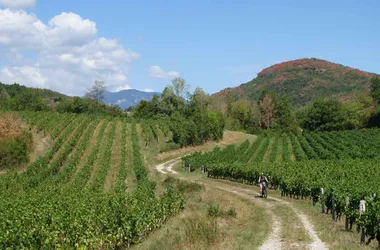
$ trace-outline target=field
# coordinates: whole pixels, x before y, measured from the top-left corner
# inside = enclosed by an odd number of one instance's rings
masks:
[[[380,129],[323,133],[305,132],[301,134],[287,133],[268,133],[257,136],[250,136],[237,132],[226,132],[223,140],[193,147],[180,148],[172,140],[171,124],[160,121],[136,121],[131,119],[89,115],[63,114],[48,112],[21,112],[13,114],[35,135],[34,130],[50,143],[39,157],[23,167],[8,167],[0,175],[0,230],[0,249],[123,249],[133,247],[141,249],[157,249],[166,247],[172,249],[255,249],[271,240],[280,248],[304,249],[318,242],[325,248],[323,241],[313,239],[314,229],[306,228],[303,219],[309,217],[331,249],[349,249],[356,240],[351,239],[343,244],[346,236],[330,236],[331,224],[321,225],[320,215],[315,215],[312,208],[304,209],[305,204],[320,202],[323,187],[326,210],[331,213],[333,207],[337,220],[347,218],[347,228],[357,225],[364,228],[368,239],[379,240],[380,202],[378,198],[380,176],[379,171]],[[267,202],[255,198],[256,190],[244,188],[256,183],[261,171],[270,177],[270,188],[280,190],[282,196],[271,193]],[[164,175],[153,169],[156,164],[166,161],[175,165],[178,156],[183,156],[183,162],[173,172],[187,183]],[[359,215],[359,201],[366,199],[367,211]],[[199,173],[203,165],[209,179]],[[299,206],[290,204],[287,200],[296,201]],[[170,165],[164,163],[164,171]],[[183,168],[183,163],[192,170]]]
[[[261,172],[269,176],[270,186],[274,189],[279,189],[282,195],[300,199],[309,199],[314,202],[321,201],[321,188],[324,188],[324,195],[327,211],[335,210],[336,219],[340,219],[344,214],[347,221],[347,229],[352,228],[353,223],[363,228],[370,241],[376,239],[380,241],[380,230],[379,226],[380,216],[380,200],[377,195],[380,191],[379,185],[380,177],[379,171],[380,165],[379,157],[380,147],[379,141],[380,137],[380,130],[376,129],[369,130],[336,132],[295,134],[291,133],[260,135],[254,143],[245,142],[239,145],[231,145],[223,149],[217,148],[209,153],[196,153],[183,158],[185,164],[193,170],[205,167],[209,178],[225,179],[248,184],[256,184]],[[359,206],[360,200],[366,200],[366,212],[361,215],[359,213]]]
[[[141,128],[147,126],[143,121],[139,124],[130,120],[87,115],[63,114],[44,112],[26,112],[17,114],[33,128],[38,128],[51,138],[52,144],[46,153],[30,164],[21,174],[9,168],[6,174],[0,176],[0,228],[0,249],[55,249],[59,248],[64,249],[82,248],[87,249],[104,249],[125,248],[142,241],[145,236],[155,229],[160,227],[171,217],[184,208],[184,196],[168,186],[159,196],[155,191],[155,183],[150,180],[140,150],[140,138],[146,138],[147,144],[152,138],[140,136]]]

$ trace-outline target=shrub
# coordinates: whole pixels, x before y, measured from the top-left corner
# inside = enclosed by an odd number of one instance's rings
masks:
[[[29,152],[31,145],[32,139],[32,135],[27,132],[22,132],[22,134],[18,136],[9,138],[0,138],[0,169],[8,169],[16,167],[28,162],[29,160]]]

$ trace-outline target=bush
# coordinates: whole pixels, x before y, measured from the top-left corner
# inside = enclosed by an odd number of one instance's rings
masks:
[[[188,193],[197,192],[203,190],[204,190],[204,186],[200,184],[191,182],[184,181],[168,176],[164,181],[165,184],[169,186],[170,185],[174,186],[180,193]]]
[[[229,208],[229,209],[225,211],[217,204],[213,203],[209,205],[207,210],[208,212],[208,216],[211,217],[215,218],[222,217],[234,217],[234,219],[237,215],[236,210],[233,208]]]
[[[175,150],[181,148],[181,145],[177,144],[178,143],[170,142],[172,143],[168,143],[160,149],[160,153],[166,152],[168,151]]]
[[[29,133],[24,131],[21,135],[14,137],[8,138],[4,138],[0,139],[0,169],[8,169],[16,167],[28,162],[29,160],[29,151],[31,147],[32,141],[32,135]]]

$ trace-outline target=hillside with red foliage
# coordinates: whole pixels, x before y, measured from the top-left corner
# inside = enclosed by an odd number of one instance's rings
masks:
[[[368,93],[370,84],[369,79],[376,75],[367,72],[319,59],[312,58],[310,59],[301,59],[280,63],[264,69],[258,73],[256,78],[249,82],[241,85],[235,88],[228,88],[212,95],[213,101],[225,102],[230,94],[235,100],[242,99],[257,100],[263,90],[268,90],[275,91],[288,97],[293,106],[303,106],[311,102],[317,98],[328,98],[349,99],[356,93]]]
[[[371,77],[373,74],[356,69],[323,60],[317,59],[297,59],[299,60],[294,60],[280,63],[273,65],[270,67],[266,68],[257,74],[258,77],[262,77],[266,75],[287,70],[307,70],[314,71],[322,73],[329,71],[333,72],[336,74],[340,74],[353,73],[365,77]]]

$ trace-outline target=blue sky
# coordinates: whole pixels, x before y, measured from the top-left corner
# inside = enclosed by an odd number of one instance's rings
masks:
[[[10,81],[28,81],[30,77],[41,77],[37,80],[30,80],[29,85],[46,86],[70,94],[80,94],[94,80],[91,74],[97,77],[105,77],[105,82],[110,84],[110,89],[126,88],[149,89],[160,91],[169,83],[172,77],[180,74],[194,88],[199,86],[209,93],[214,93],[224,88],[237,86],[254,78],[260,70],[275,63],[299,58],[316,57],[371,72],[380,73],[380,28],[380,1],[373,0],[359,1],[239,1],[131,1],[112,0],[104,1],[83,0],[79,1],[68,0],[62,1],[38,0],[34,4],[12,7],[3,4],[4,9],[8,7],[15,13],[19,8],[48,26],[53,17],[70,18],[60,15],[64,12],[77,14],[83,20],[88,20],[96,25],[96,32],[86,28],[77,33],[88,34],[78,38],[68,30],[63,30],[73,35],[65,46],[48,43],[49,50],[36,48],[41,42],[34,46],[29,45],[15,48],[8,44],[1,44],[2,33],[7,32],[0,28],[0,50],[4,52],[12,51],[11,56],[0,60],[0,65],[3,69],[3,77]],[[71,47],[82,46],[98,38],[117,39],[118,52],[121,47],[130,60],[112,59],[118,65],[118,69],[101,68],[99,72],[90,71],[85,74],[78,67],[62,66],[53,57],[65,54],[65,58],[74,62],[81,60],[90,53],[102,52],[102,48],[83,50],[73,57],[69,57]],[[53,36],[65,36],[64,31]],[[54,27],[61,27],[58,22],[54,22]],[[62,48],[56,51],[51,51],[53,47]],[[65,68],[67,72],[59,72],[61,68]],[[22,2],[35,0],[12,0]],[[16,54],[22,59],[13,59]]]

